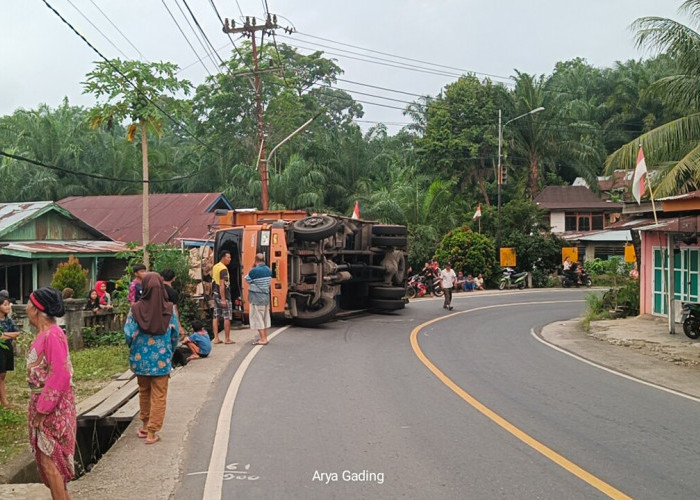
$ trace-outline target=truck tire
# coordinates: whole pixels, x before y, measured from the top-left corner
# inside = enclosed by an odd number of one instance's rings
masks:
[[[314,327],[331,320],[335,315],[337,311],[337,304],[335,299],[329,299],[321,298],[317,304],[317,307],[310,309],[304,309],[298,306],[298,315],[292,321],[297,325],[305,327]]]
[[[373,286],[369,288],[369,294],[370,298],[385,299],[402,299],[406,294],[406,289],[402,287],[388,286]]]
[[[372,246],[380,246],[403,247],[407,246],[407,236],[372,236]]]
[[[312,216],[293,222],[293,229],[295,238],[302,241],[319,241],[335,233],[338,225],[338,221],[330,216],[323,215]]]
[[[386,235],[403,236],[407,235],[407,227],[402,225],[374,225],[372,228],[372,234],[381,236]]]
[[[390,311],[397,310],[405,308],[405,304],[404,300],[400,299],[382,299],[370,298],[368,302],[369,307],[375,310]]]

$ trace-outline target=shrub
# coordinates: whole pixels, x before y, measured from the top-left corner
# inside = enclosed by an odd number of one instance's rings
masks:
[[[83,342],[86,348],[102,346],[117,345],[121,345],[125,344],[123,331],[102,331],[102,329],[98,327],[84,327],[82,331]]]
[[[67,261],[59,264],[56,271],[53,276],[51,286],[60,292],[66,288],[71,288],[74,292],[74,297],[82,297],[86,294],[88,281],[88,270],[82,268],[78,259],[71,255]]]
[[[464,226],[450,232],[445,236],[435,252],[435,258],[443,265],[448,261],[452,262],[452,267],[457,271],[463,271],[465,275],[470,274],[477,275],[481,272],[486,280],[493,274],[495,266],[495,249],[491,240],[484,235],[472,232],[468,227]]]

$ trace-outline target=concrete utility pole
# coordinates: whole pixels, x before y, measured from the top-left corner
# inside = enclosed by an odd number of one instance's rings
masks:
[[[234,34],[240,33],[247,37],[251,38],[252,48],[254,89],[256,97],[256,110],[258,126],[258,136],[259,152],[257,161],[261,179],[262,189],[262,210],[269,210],[268,183],[268,176],[265,135],[264,126],[264,115],[262,103],[262,99],[260,75],[258,64],[258,49],[256,41],[256,32],[262,32],[261,41],[261,48],[263,38],[265,34],[272,35],[275,29],[279,28],[277,21],[277,16],[268,14],[264,25],[256,25],[256,21],[255,17],[246,17],[244,24],[240,27],[236,27],[234,20],[225,19],[223,30],[225,33]]]

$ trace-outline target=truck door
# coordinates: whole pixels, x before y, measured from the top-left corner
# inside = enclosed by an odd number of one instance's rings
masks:
[[[243,234],[242,228],[231,229],[218,231],[215,238],[214,253],[215,262],[220,261],[220,253],[225,250],[230,252],[231,256],[231,263],[227,266],[228,268],[230,279],[231,297],[233,301],[241,297],[242,292],[241,283],[241,246]]]

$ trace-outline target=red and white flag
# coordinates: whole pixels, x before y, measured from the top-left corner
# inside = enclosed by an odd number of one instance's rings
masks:
[[[632,188],[632,193],[638,204],[640,204],[640,201],[646,190],[646,185],[647,169],[642,147],[640,145],[636,166],[634,173]]]
[[[473,220],[476,220],[480,218],[482,214],[481,205],[480,203],[473,217]]]
[[[353,213],[351,218],[354,219],[360,219],[360,210],[359,203],[360,202],[356,201]]]

